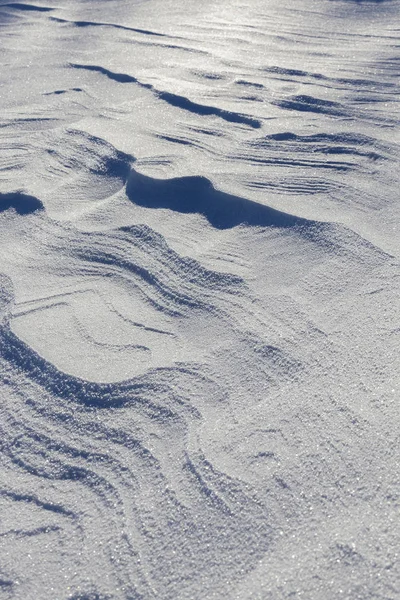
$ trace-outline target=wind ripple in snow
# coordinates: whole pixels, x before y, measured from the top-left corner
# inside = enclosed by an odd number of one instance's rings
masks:
[[[3,62],[0,135],[0,457],[0,596],[8,599],[73,600],[152,598],[337,598],[394,600],[398,594],[398,433],[399,345],[398,144],[397,18],[399,2],[287,2],[207,3],[122,2],[62,1],[55,7],[7,2],[1,5],[2,52]]]
[[[164,91],[157,90],[153,85],[143,83],[134,77],[126,74],[112,72],[102,67],[93,65],[88,65],[72,64],[71,66],[75,68],[98,72],[119,83],[134,83],[143,88],[151,90],[157,98],[171,105],[198,115],[210,116],[217,116],[228,122],[244,124],[254,128],[258,128],[262,125],[259,120],[240,114],[210,106],[199,104],[179,95]]]

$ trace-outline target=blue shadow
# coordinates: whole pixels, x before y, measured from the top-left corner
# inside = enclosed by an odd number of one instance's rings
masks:
[[[139,173],[132,169],[127,182],[126,191],[127,195],[132,202],[143,207],[155,209],[169,209],[181,213],[197,213],[205,216],[211,225],[218,229],[227,229],[243,224],[254,226],[292,227],[298,225],[310,224],[310,221],[279,211],[250,200],[216,190],[208,179],[198,176],[185,177],[162,180],[149,177]]]
[[[21,215],[29,214],[39,210],[44,210],[44,206],[42,202],[37,198],[33,196],[25,194],[21,192],[14,192],[10,193],[0,193],[0,213],[13,207],[17,213]]]

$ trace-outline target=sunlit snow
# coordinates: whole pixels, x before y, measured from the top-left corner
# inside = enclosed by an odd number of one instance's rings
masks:
[[[400,596],[399,548],[400,216],[400,0],[45,0],[0,2],[0,600],[207,600],[397,600]]]

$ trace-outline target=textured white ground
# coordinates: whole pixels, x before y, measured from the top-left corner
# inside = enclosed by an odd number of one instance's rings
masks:
[[[400,0],[56,0],[0,4],[0,600],[95,600],[206,599],[395,600],[400,598],[399,432],[400,334]]]

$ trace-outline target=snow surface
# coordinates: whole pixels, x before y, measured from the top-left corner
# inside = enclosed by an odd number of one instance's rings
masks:
[[[12,2],[0,0],[0,391],[0,600],[218,599],[393,600],[400,598],[399,464],[400,210],[399,192],[400,0],[75,0]]]

